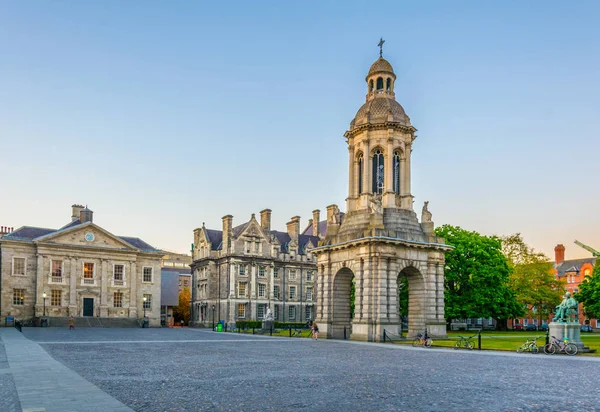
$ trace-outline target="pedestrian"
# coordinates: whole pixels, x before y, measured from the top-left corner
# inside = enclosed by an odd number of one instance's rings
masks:
[[[70,315],[69,320],[69,330],[74,329],[74,319],[72,315]]]
[[[313,322],[312,325],[312,337],[314,340],[318,340],[318,336],[319,330],[317,325],[316,322]]]

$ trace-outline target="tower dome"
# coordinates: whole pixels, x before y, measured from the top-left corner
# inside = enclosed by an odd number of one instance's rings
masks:
[[[396,77],[392,66],[387,60],[380,56],[371,66],[365,79],[368,86],[368,92],[366,96],[366,102],[358,111],[350,124],[350,130],[363,125],[389,123],[397,123],[403,126],[412,127],[410,121],[403,108],[395,99],[394,89]]]

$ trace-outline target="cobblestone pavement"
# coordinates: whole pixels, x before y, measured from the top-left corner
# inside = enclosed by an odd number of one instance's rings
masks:
[[[36,341],[53,357],[136,411],[259,410],[325,410],[329,411],[382,410],[433,410],[521,411],[526,410],[590,411],[600,408],[599,361],[592,358],[489,352],[470,352],[348,342],[229,334],[193,329],[81,329],[74,331],[49,328],[45,329],[24,329],[25,336]]]

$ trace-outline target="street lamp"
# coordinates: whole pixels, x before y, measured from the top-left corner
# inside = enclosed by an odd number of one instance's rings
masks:
[[[43,314],[44,318],[46,316],[45,309],[45,303],[47,296],[46,292],[43,292]]]
[[[143,298],[143,304],[144,314],[144,318],[146,318],[146,304],[147,298],[145,295]]]
[[[212,328],[214,332],[215,326],[215,321],[214,323],[215,317],[215,305],[212,305]]]

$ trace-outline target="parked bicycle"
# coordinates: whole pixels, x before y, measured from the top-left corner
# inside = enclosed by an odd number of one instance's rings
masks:
[[[528,338],[527,339],[525,343],[520,346],[517,350],[517,353],[530,352],[533,354],[537,354],[539,351],[539,349],[537,345],[537,339],[541,339],[541,336],[532,339]]]
[[[311,329],[307,331],[303,329],[295,329],[292,333],[292,337],[311,337],[312,333]],[[307,333],[304,333],[305,332]]]
[[[431,347],[433,342],[433,340],[427,335],[427,331],[425,330],[424,334],[418,333],[412,344],[413,347],[421,346],[426,347]]]
[[[544,352],[547,354],[554,354],[558,351],[557,353],[564,352],[568,355],[573,356],[577,354],[578,350],[577,346],[569,341],[569,339],[565,337],[562,341],[553,336],[552,335],[550,343],[544,346]]]
[[[455,351],[457,349],[463,348],[466,349],[471,350],[474,348],[474,344],[472,339],[478,335],[472,335],[474,336],[467,337],[459,336],[459,340],[455,343],[454,347]]]

